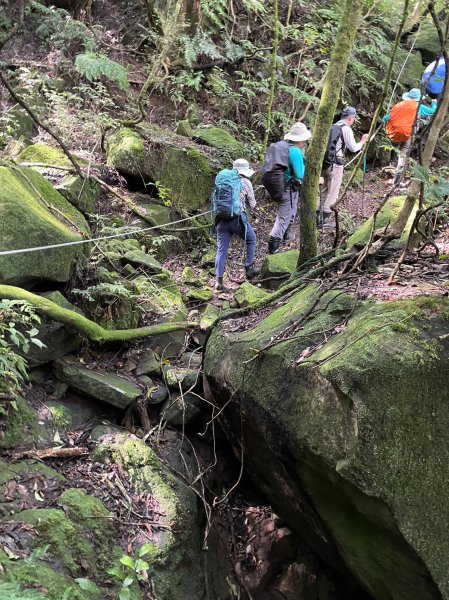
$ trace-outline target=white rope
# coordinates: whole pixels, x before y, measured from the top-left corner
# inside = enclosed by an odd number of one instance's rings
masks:
[[[18,254],[23,254],[38,251],[72,246],[91,243],[110,239],[114,239],[122,237],[131,237],[152,230],[159,229],[201,217],[210,213],[212,211],[208,210],[200,214],[188,217],[164,224],[141,229],[135,232],[122,233],[99,237],[57,244],[43,246],[23,248],[19,249],[3,251],[0,252],[0,256],[6,256]]]

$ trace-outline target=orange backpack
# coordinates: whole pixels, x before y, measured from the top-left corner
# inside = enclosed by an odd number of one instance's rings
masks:
[[[412,131],[415,118],[418,107],[418,103],[414,100],[403,100],[392,107],[390,114],[390,118],[386,125],[386,132],[391,141],[395,143],[405,142],[412,137]]]

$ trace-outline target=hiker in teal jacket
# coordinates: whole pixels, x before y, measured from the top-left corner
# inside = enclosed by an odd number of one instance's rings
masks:
[[[277,214],[275,222],[270,234],[268,246],[268,253],[271,254],[278,252],[281,242],[293,241],[294,237],[291,228],[297,213],[300,186],[303,180],[305,167],[303,156],[301,149],[307,140],[311,138],[311,133],[303,123],[297,122],[284,137],[284,140],[288,142],[290,146],[289,151],[289,165],[285,173],[286,186],[281,200],[278,206]]]

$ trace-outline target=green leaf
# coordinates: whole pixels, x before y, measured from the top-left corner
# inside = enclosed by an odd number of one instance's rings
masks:
[[[132,577],[127,577],[123,582],[122,587],[125,588],[130,586],[134,582],[134,578]]]
[[[153,544],[145,544],[141,546],[138,552],[138,557],[140,558],[154,551],[155,547]]]
[[[87,591],[91,593],[99,593],[99,589],[97,585],[88,578],[76,578],[75,581],[77,582],[81,589]]]
[[[124,565],[128,567],[133,570],[135,569],[135,564],[131,557],[125,555],[120,558],[120,562]]]
[[[146,561],[139,559],[138,558],[135,564],[135,570],[138,571],[144,571],[148,569],[149,569],[149,565]]]
[[[119,600],[129,600],[131,596],[129,588],[122,588],[119,593]]]

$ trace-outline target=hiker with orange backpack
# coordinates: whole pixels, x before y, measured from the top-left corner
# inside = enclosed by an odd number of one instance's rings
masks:
[[[386,125],[386,133],[389,138],[397,147],[399,151],[398,161],[394,179],[394,183],[397,184],[401,178],[405,163],[405,157],[411,144],[412,138],[414,133],[413,129],[418,111],[418,118],[426,119],[432,116],[436,112],[437,106],[437,101],[433,99],[431,107],[426,106],[420,102],[421,98],[421,92],[418,88],[413,88],[408,92],[404,93],[401,101],[393,106],[390,112],[382,119]]]

